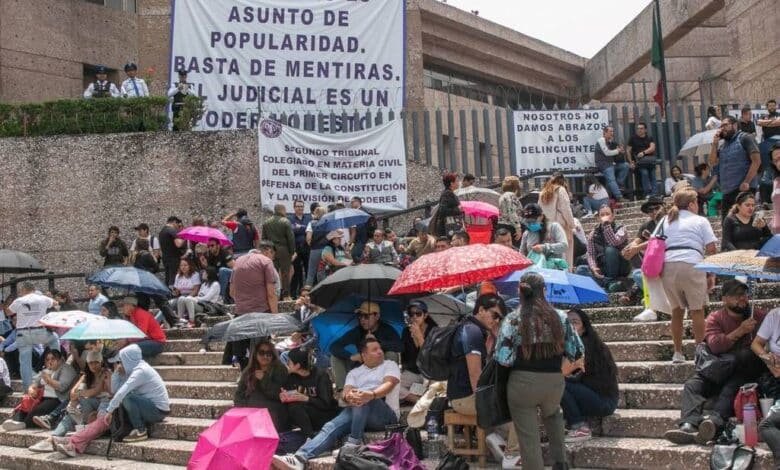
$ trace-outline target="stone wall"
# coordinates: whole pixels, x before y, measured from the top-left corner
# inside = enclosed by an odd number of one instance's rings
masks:
[[[148,223],[153,231],[159,231],[168,216],[174,214],[188,222],[196,214],[215,220],[237,207],[246,207],[255,221],[259,220],[260,208],[258,178],[257,136],[251,131],[192,133],[152,133],[0,139],[0,242],[4,247],[30,252],[41,261],[46,269],[57,273],[89,271],[99,268],[102,262],[98,252],[98,244],[111,225],[119,225],[122,239],[129,243],[134,237],[132,227],[142,222]],[[413,206],[429,199],[437,199],[441,188],[439,170],[408,162],[409,205]]]

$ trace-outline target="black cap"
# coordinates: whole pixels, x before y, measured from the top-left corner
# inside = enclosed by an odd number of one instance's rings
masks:
[[[106,67],[102,65],[98,65],[95,69],[95,74],[106,74],[107,72],[107,71]]]
[[[523,212],[523,218],[536,218],[542,215],[543,211],[539,205],[535,203],[531,203],[524,206]]]
[[[128,62],[130,63],[125,64],[124,69],[125,72],[132,70],[137,70],[138,68],[136,64],[132,62]]]
[[[427,313],[428,312],[428,308],[427,304],[423,301],[419,300],[416,300],[409,303],[406,310],[407,312],[413,308],[416,308],[422,311]]]
[[[722,296],[726,296],[741,295],[748,290],[748,286],[744,283],[736,279],[729,279],[724,281],[722,285]]]
[[[188,74],[187,70],[183,68],[181,68],[177,70],[178,75],[182,75],[187,76]]]
[[[134,227],[134,230],[144,230],[149,231],[149,226],[145,223],[141,223]]]
[[[175,222],[176,223],[182,223],[182,220],[176,216],[173,215],[169,217],[168,218],[166,222],[169,223]]]
[[[664,203],[662,198],[657,196],[652,196],[646,200],[641,206],[641,212],[647,214],[653,210],[659,207],[663,206]]]

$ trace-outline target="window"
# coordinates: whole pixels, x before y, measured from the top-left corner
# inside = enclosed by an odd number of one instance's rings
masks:
[[[99,5],[110,8],[115,10],[124,11],[135,13],[137,6],[137,0],[82,0],[88,3]]]

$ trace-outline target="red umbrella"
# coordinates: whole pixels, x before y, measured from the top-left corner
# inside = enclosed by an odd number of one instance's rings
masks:
[[[441,252],[424,255],[407,267],[397,279],[388,294],[392,295],[422,293],[444,288],[471,284],[497,278],[509,273],[531,266],[533,263],[520,253],[502,245],[490,244],[477,244],[458,247],[453,247]]]

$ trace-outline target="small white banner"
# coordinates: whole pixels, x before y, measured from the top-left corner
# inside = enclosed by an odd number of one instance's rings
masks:
[[[587,170],[595,167],[594,156],[596,142],[603,133],[603,128],[609,125],[609,117],[608,110],[600,109],[599,110],[515,111],[513,116],[515,151],[518,175],[527,175],[542,172],[574,170]]]
[[[294,200],[301,199],[308,208],[310,203],[317,202],[325,206],[342,199],[347,204],[354,195],[362,198],[364,206],[373,211],[388,211],[405,209],[407,205],[407,173],[402,121],[397,119],[375,128],[348,134],[321,134],[299,130],[270,120],[261,121],[258,132],[260,171],[261,201],[264,207],[270,209],[277,204],[284,204],[291,212]]]

